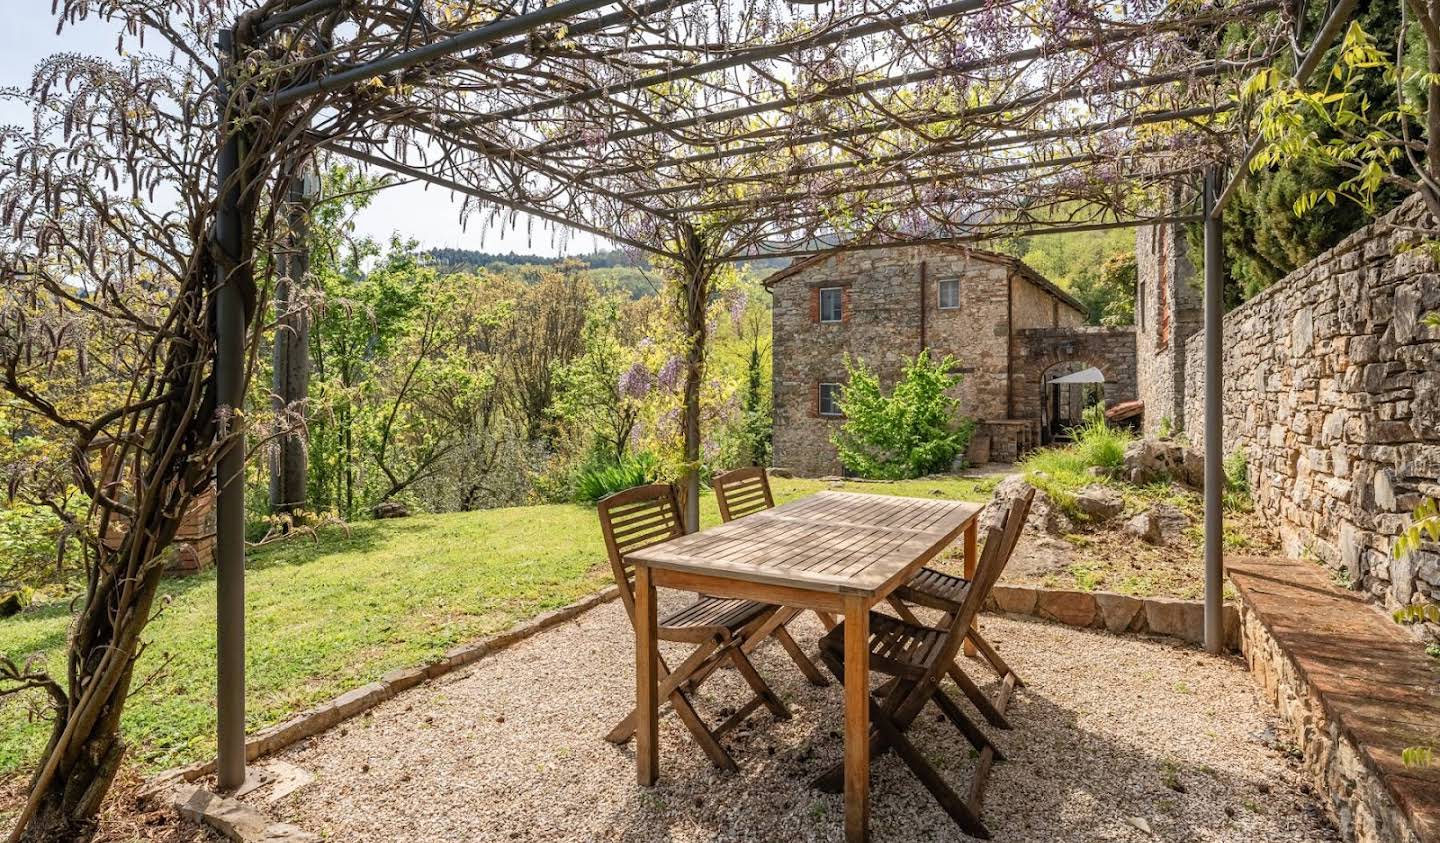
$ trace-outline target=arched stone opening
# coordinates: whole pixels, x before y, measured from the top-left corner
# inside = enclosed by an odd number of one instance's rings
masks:
[[[1061,411],[1077,415],[1082,407],[1062,407],[1048,382],[1059,374],[1066,374],[1092,367],[1104,374],[1103,401],[1106,407],[1136,398],[1136,354],[1133,328],[1080,327],[1031,329],[1017,332],[1011,390],[1012,418],[1030,420],[1040,432],[1042,442],[1052,442]],[[1074,403],[1083,400],[1083,392],[1077,389],[1075,397],[1061,396],[1061,400]]]

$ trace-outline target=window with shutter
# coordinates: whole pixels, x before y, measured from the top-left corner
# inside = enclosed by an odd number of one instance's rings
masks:
[[[960,304],[960,281],[956,279],[943,279],[938,282],[937,288],[938,302],[938,309],[943,310],[959,309]]]
[[[845,297],[843,288],[838,287],[819,288],[819,315],[821,323],[836,323],[844,321],[844,301]]]

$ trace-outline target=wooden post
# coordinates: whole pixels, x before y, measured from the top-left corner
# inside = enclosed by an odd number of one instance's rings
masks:
[[[295,404],[303,404],[308,396],[310,315],[305,309],[291,307],[309,269],[308,236],[310,207],[314,197],[307,188],[310,177],[303,166],[298,164],[291,167],[286,209],[289,232],[287,249],[277,262],[281,268],[275,291],[275,309],[277,322],[272,353],[272,409],[278,413]],[[271,457],[269,499],[271,513],[292,513],[306,508],[308,493],[308,469],[306,448],[298,436],[287,435],[277,444]]]
[[[845,648],[844,691],[845,697],[844,770],[845,838],[848,843],[864,843],[868,837],[870,766],[870,734],[868,642],[869,632],[869,608],[862,600],[850,599],[845,606]]]
[[[636,757],[638,782],[643,786],[653,786],[658,778],[659,765],[658,756],[657,625],[656,592],[649,565],[636,564],[635,573],[636,696],[638,721],[636,728]]]
[[[978,557],[977,547],[978,529],[978,518],[972,518],[965,528],[963,535],[964,573],[965,580],[973,582],[975,576]],[[963,644],[964,653],[968,658],[977,655],[975,646],[968,637]],[[978,621],[972,623],[972,628],[978,629]]]

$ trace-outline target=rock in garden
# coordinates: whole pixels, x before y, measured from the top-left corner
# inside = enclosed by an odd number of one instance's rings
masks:
[[[27,594],[24,590],[18,589],[12,591],[0,592],[0,617],[9,617],[17,614],[25,608],[30,602]]]
[[[1175,506],[1165,503],[1161,503],[1151,508],[1159,524],[1161,543],[1166,544],[1174,544],[1181,540],[1185,530],[1191,526],[1192,520],[1184,511]]]
[[[410,515],[409,509],[397,501],[383,501],[375,506],[372,510],[373,517],[377,519],[404,518]]]
[[[1197,489],[1203,485],[1203,452],[1175,441],[1151,439],[1140,439],[1127,446],[1124,457],[1124,474],[1134,485],[1146,485],[1157,482],[1176,482]]]
[[[1149,544],[1156,545],[1163,543],[1159,516],[1152,510],[1147,510],[1129,520],[1124,527],[1124,532]]]
[[[1105,486],[1093,485],[1084,487],[1076,497],[1075,505],[1077,510],[1082,513],[1091,521],[1102,522],[1120,514],[1124,508],[1124,499],[1118,492]]]

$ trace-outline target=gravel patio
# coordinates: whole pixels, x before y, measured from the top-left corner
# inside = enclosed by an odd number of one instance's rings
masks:
[[[672,715],[661,719],[661,784],[652,790],[636,786],[632,747],[616,748],[601,738],[633,701],[633,637],[621,604],[613,601],[462,671],[411,691],[279,756],[313,775],[314,781],[268,806],[272,815],[333,840],[616,841],[827,841],[841,838],[841,798],[811,789],[810,778],[840,758],[842,698],[839,687],[811,688],[772,642],[757,653],[757,666],[785,698],[795,717],[781,723],[760,712],[725,741],[743,769],[729,776],[712,768]],[[1337,839],[1300,779],[1243,664],[1163,641],[1113,636],[1034,621],[986,616],[986,633],[1028,682],[1011,704],[1012,732],[993,732],[1009,760],[995,767],[983,814],[998,841],[1308,841]],[[872,836],[875,841],[966,840],[899,760],[885,756],[874,770]],[[960,787],[969,781],[969,746],[930,710],[916,741]],[[722,671],[700,694],[701,711],[713,720],[729,701],[746,699],[734,671]],[[821,626],[809,615],[791,626],[798,640],[811,649]],[[986,680],[992,676],[976,663],[971,675]]]

